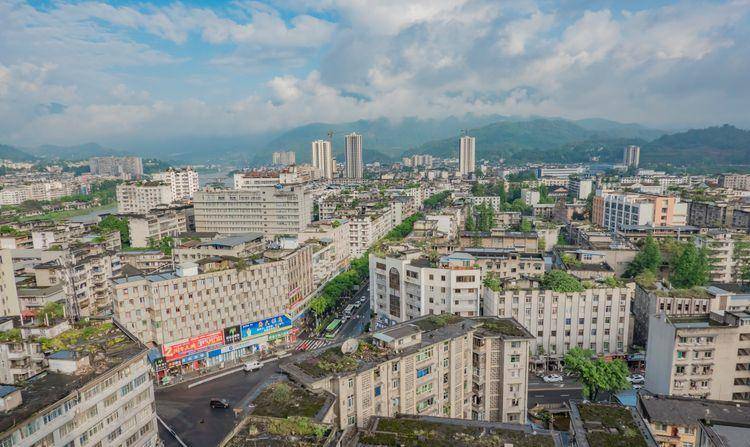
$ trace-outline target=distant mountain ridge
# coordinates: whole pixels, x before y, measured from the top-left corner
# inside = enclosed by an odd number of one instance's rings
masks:
[[[15,162],[34,162],[37,158],[29,153],[15,147],[7,145],[0,144],[0,159],[5,160],[9,160]]]

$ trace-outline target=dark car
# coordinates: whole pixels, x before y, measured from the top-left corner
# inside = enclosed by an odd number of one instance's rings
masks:
[[[217,408],[224,409],[229,408],[229,404],[227,400],[225,399],[214,398],[210,400],[210,407],[213,408]]]

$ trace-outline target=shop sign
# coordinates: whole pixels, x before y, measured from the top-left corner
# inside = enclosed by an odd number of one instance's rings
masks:
[[[232,326],[224,329],[224,344],[229,344],[241,341],[241,339],[240,325]]]
[[[163,357],[159,357],[155,359],[154,358],[153,364],[154,370],[158,372],[161,371],[168,369],[168,365],[166,359]]]
[[[201,352],[199,353],[191,354],[181,359],[182,364],[185,364],[200,360],[205,358],[206,356],[206,352]]]
[[[179,359],[201,351],[205,351],[213,347],[224,343],[224,331],[217,331],[191,338],[181,342],[162,346],[164,356],[169,360]]]
[[[223,349],[218,349],[216,350],[215,350],[208,352],[208,358],[212,358],[217,357],[221,355],[223,351]]]
[[[270,342],[284,337],[289,334],[289,329],[285,331],[277,332],[269,335],[268,337],[268,341]]]
[[[242,325],[241,329],[242,339],[250,338],[254,336],[264,334],[273,331],[277,331],[288,327],[292,325],[292,323],[289,317],[285,315],[278,316],[255,322]]]
[[[168,369],[169,368],[179,367],[181,364],[180,360],[173,360],[175,361],[171,361],[167,362]]]

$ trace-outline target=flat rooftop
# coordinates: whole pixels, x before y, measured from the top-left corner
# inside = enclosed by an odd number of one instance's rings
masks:
[[[750,404],[740,404],[735,402],[700,399],[673,396],[653,395],[645,393],[640,393],[639,405],[648,420],[668,424],[688,426],[698,426],[701,420],[708,420],[726,423],[750,423]]]
[[[635,411],[631,408],[615,404],[589,403],[571,402],[571,425],[576,443],[579,447],[657,447],[657,444],[651,435],[647,425]]]
[[[147,349],[112,322],[108,321],[92,321],[87,324],[78,325],[56,337],[43,341],[43,349],[56,352],[69,351],[63,358],[73,354],[78,356],[89,355],[91,367],[76,375],[71,375],[49,372],[43,372],[29,379],[22,385],[16,386],[21,390],[23,402],[20,406],[4,414],[0,419],[0,434],[31,417],[36,413],[64,398],[83,387],[87,383],[137,356],[145,353]]]

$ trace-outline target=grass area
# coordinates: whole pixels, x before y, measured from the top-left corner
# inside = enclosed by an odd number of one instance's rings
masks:
[[[581,419],[586,430],[586,437],[591,447],[647,447],[645,440],[635,424],[631,412],[625,407],[611,405],[593,404],[583,404],[578,406]]]
[[[311,418],[315,416],[325,403],[325,397],[314,394],[297,386],[291,385],[285,382],[277,382],[264,389],[261,393],[252,403],[256,406],[252,414],[260,416],[267,416],[279,418],[287,418],[293,416],[299,416]]]
[[[43,351],[54,351],[69,350],[78,351],[82,350],[91,353],[101,349],[106,349],[126,340],[125,335],[114,327],[111,322],[90,322],[86,323],[81,323],[53,338],[40,338]],[[111,336],[115,331],[122,335],[115,337]]]
[[[288,446],[301,447],[312,447],[324,445],[330,430],[328,426],[313,421],[308,418],[303,417],[277,418],[250,416],[245,427],[238,431],[234,437],[226,443],[226,447],[267,446],[284,447]]]
[[[330,374],[356,371],[363,362],[370,362],[384,357],[387,353],[366,341],[360,341],[357,351],[351,354],[343,354],[338,346],[332,347],[324,351],[319,356],[311,356],[294,364],[307,374],[315,378],[320,378]]]
[[[71,219],[69,218],[85,215],[99,211],[103,211],[112,208],[113,204],[109,204],[90,208],[71,210],[66,210],[50,212],[39,215],[25,216],[19,218],[20,222],[50,220],[48,221]]]
[[[710,298],[710,296],[704,287],[697,286],[690,288],[676,288],[665,290],[655,290],[655,295],[665,297],[688,298],[700,298],[705,299]]]
[[[489,318],[483,318],[479,320],[482,322],[482,328],[490,332],[502,335],[517,337],[519,337],[527,335],[525,331],[517,324],[510,320]]]
[[[439,315],[432,315],[426,318],[420,319],[411,323],[416,325],[423,331],[430,331],[438,329],[448,325],[457,323],[463,320],[463,317],[451,314],[443,314]]]
[[[509,444],[515,447],[554,447],[554,440],[549,436],[528,434],[522,431],[495,429],[485,430],[484,428],[433,422],[407,418],[383,418],[378,421],[375,431],[362,433],[359,439],[360,445],[397,446],[438,447],[462,447],[477,446],[481,447],[500,446]]]

